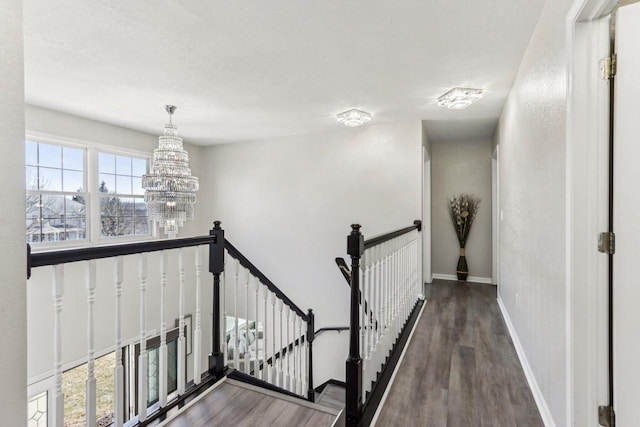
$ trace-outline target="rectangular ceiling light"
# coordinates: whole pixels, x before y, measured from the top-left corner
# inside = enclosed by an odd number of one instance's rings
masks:
[[[450,109],[463,109],[467,107],[472,103],[482,97],[482,89],[462,88],[457,88],[452,89],[438,98],[438,103],[440,106],[444,106]]]

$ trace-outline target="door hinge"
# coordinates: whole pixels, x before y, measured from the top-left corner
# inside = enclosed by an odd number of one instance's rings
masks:
[[[618,55],[614,54],[602,59],[600,62],[600,66],[602,73],[602,78],[606,80],[610,80],[614,78],[616,74],[617,68],[617,56]]]
[[[615,427],[615,413],[612,406],[599,406],[598,409],[599,420],[599,424],[606,427]]]
[[[598,251],[605,254],[611,255],[615,254],[615,233],[611,232],[603,232],[599,234],[598,241]]]

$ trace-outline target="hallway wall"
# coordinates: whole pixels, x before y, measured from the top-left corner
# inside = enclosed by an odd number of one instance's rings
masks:
[[[25,199],[23,186],[16,183],[24,183],[24,150],[22,149],[24,136],[24,63],[22,21],[22,0],[7,0],[2,3],[2,13],[0,13],[0,92],[2,96],[0,107],[0,145],[4,151],[0,159],[0,166],[5,178],[0,181],[0,188],[3,198],[2,220],[3,226],[0,235],[0,258],[2,262],[2,273],[0,277],[0,287],[2,294],[0,301],[0,322],[2,326],[2,341],[3,351],[0,351],[0,377],[5,386],[0,388],[0,426],[25,426],[27,401],[26,380],[27,365],[25,356],[27,351],[26,324],[26,284],[25,227],[24,213]]]
[[[348,325],[349,303],[349,288],[334,262],[336,256],[346,257],[346,238],[352,223],[359,222],[366,237],[408,226],[421,217],[422,128],[420,121],[368,126],[261,141],[215,146],[205,149],[204,160],[208,167],[200,180],[207,211],[222,222],[227,237],[302,309],[313,308],[316,315],[316,328]],[[344,380],[344,365],[348,350],[348,333],[329,333],[321,335],[314,344],[315,386],[331,378]]]
[[[566,354],[565,213],[565,181],[566,61],[565,19],[572,2],[568,0],[547,1],[520,67],[519,72],[500,120],[496,139],[500,146],[500,211],[503,216],[500,223],[500,271],[499,296],[528,364],[525,368],[535,380],[534,391],[547,426],[570,426],[568,416]]]
[[[492,271],[491,214],[491,149],[492,141],[488,139],[432,142],[432,248],[432,270],[434,274],[456,276],[456,268],[459,255],[459,244],[447,210],[447,201],[453,195],[463,193],[473,193],[481,198],[480,208],[469,235],[466,248],[466,256],[469,268],[469,276],[484,278],[490,281]]]

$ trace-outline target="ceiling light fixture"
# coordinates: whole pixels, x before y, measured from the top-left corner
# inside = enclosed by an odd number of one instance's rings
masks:
[[[169,122],[165,126],[163,136],[159,136],[159,146],[154,151],[153,164],[150,173],[142,176],[142,185],[145,190],[145,200],[148,204],[148,215],[153,224],[155,230],[156,225],[162,227],[169,238],[175,238],[179,227],[183,226],[185,221],[194,219],[194,207],[196,200],[195,192],[199,189],[198,177],[192,176],[188,163],[188,153],[183,148],[183,139],[178,137],[177,128],[172,122],[172,116],[177,107],[166,104],[165,108],[169,115]]]
[[[456,87],[446,93],[438,98],[438,103],[440,106],[444,106],[450,109],[463,109],[467,107],[477,100],[481,98],[483,92],[481,89],[463,88]]]
[[[359,126],[370,121],[372,117],[370,113],[356,109],[352,109],[347,111],[337,114],[337,121],[346,125],[346,126],[353,127]]]

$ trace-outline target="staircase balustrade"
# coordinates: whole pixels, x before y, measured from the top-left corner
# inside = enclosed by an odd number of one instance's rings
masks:
[[[364,241],[359,224],[352,225],[352,230],[347,239],[347,252],[351,259],[351,269],[340,257],[335,260],[351,287],[349,355],[346,364],[346,426],[367,426],[371,421],[397,361],[423,302],[421,272],[421,248],[420,241],[421,221],[415,221],[414,225]]]
[[[109,351],[115,351],[113,371],[113,426],[145,425],[165,416],[167,411],[210,386],[234,369],[263,382],[271,384],[301,398],[313,400],[312,349],[314,320],[313,311],[304,312],[296,305],[225,238],[220,222],[216,221],[207,236],[34,253],[27,247],[29,279],[33,269],[51,269],[53,317],[53,372],[48,424],[58,427],[65,426],[63,390],[63,334],[86,334],[87,339],[85,360],[87,360],[85,425],[96,426],[96,310],[101,286],[113,286],[114,345]],[[83,263],[86,294],[86,323],[74,320],[73,331],[63,320],[65,297],[65,269],[76,280],[78,266],[71,263]],[[126,308],[138,310],[138,328],[125,324]],[[202,275],[202,249],[208,250],[210,278]],[[171,313],[177,313],[177,338],[169,339]],[[192,332],[186,330],[187,307],[196,314]],[[174,390],[169,387],[169,365],[176,365],[175,381]],[[159,348],[149,348],[147,343],[159,329]],[[191,354],[190,372],[187,378],[187,338]],[[133,353],[131,345],[136,347],[137,361],[129,360]],[[203,336],[204,328],[210,328],[210,339]],[[175,348],[169,358],[169,341]],[[203,364],[210,345],[208,364]],[[156,371],[150,384],[149,372]],[[210,292],[209,303],[202,298]],[[39,282],[43,275],[38,271]],[[210,312],[211,319],[204,318]],[[113,275],[105,274],[109,269]]]

